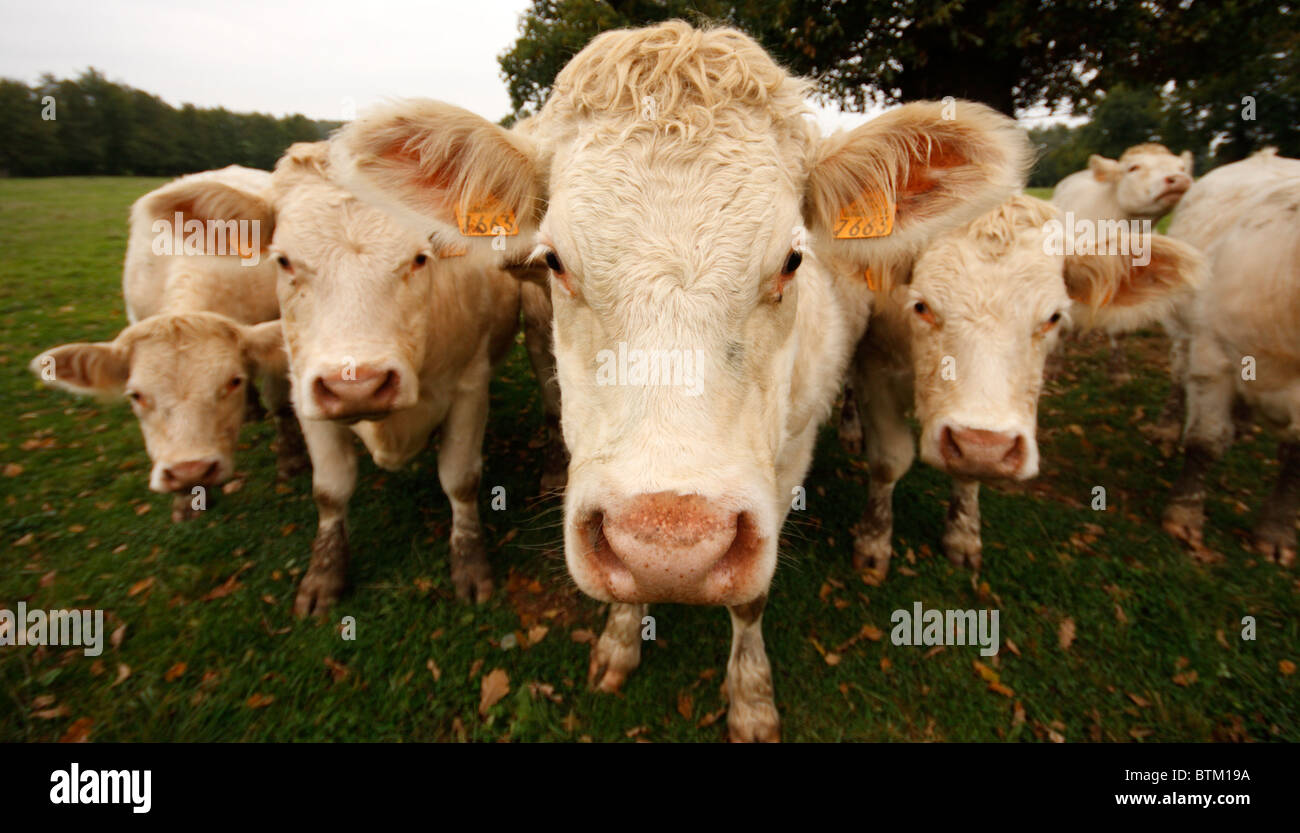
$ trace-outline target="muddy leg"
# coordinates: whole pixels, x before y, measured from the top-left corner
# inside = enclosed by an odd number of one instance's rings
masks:
[[[438,472],[441,485],[452,506],[452,527],[450,545],[451,578],[458,598],[482,603],[489,598],[493,590],[491,568],[487,559],[477,501],[478,490],[482,467],[481,452],[488,414],[488,373],[484,373],[481,384],[459,391],[452,403],[442,427],[442,436],[438,453]]]
[[[767,597],[761,597],[753,602],[728,608],[732,619],[733,639],[724,690],[728,701],[727,722],[730,740],[734,742],[774,742],[780,740],[780,718],[775,704],[770,664],[766,654],[760,625]]]
[[[294,604],[294,613],[301,617],[312,615],[324,616],[340,597],[346,585],[349,553],[346,525],[347,505],[354,490],[357,472],[357,461],[351,433],[348,428],[328,421],[308,420],[302,424],[304,438],[311,457],[313,473],[313,496],[318,512],[318,529],[313,544],[310,564],[299,585]]]
[[[310,469],[310,460],[300,426],[289,397],[289,382],[286,377],[276,376],[266,378],[264,385],[268,404],[271,408],[276,427],[276,439],[274,444],[277,460],[277,478],[286,481],[299,473]]]
[[[943,539],[944,553],[954,565],[979,569],[982,562],[982,547],[979,502],[979,481],[953,478],[951,494]]]
[[[1300,442],[1284,440],[1279,445],[1280,472],[1274,489],[1265,504],[1255,530],[1255,547],[1271,561],[1289,567],[1295,562],[1297,550],[1295,525],[1297,513],[1300,509]]]
[[[854,456],[860,456],[863,452],[864,434],[858,406],[857,396],[853,388],[852,380],[847,380],[843,392],[843,401],[838,426],[838,438],[841,446],[845,453]]]
[[[902,392],[896,390],[881,373],[873,373],[869,365],[863,365],[855,382],[855,389],[861,392],[859,399],[860,412],[864,415],[864,439],[870,466],[867,503],[860,519],[853,527],[853,564],[868,584],[879,585],[887,577],[892,551],[892,496],[895,484],[911,465],[915,452],[911,431],[904,418],[905,410],[901,403]]]
[[[629,673],[637,667],[641,657],[642,641],[641,636],[642,620],[648,611],[648,605],[611,603],[606,625],[592,651],[589,666],[588,683],[591,688],[610,694],[619,690]]]

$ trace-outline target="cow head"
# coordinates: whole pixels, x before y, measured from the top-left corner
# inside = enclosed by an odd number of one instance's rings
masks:
[[[1089,168],[1096,181],[1109,184],[1114,188],[1117,202],[1127,217],[1156,220],[1171,211],[1192,184],[1194,158],[1190,150],[1176,156],[1161,144],[1148,143],[1128,148],[1118,161],[1093,154],[1089,160]]]
[[[126,328],[111,342],[65,344],[46,351],[32,361],[29,368],[48,384],[83,395],[126,396],[137,416],[152,464],[149,487],[156,492],[187,492],[195,486],[214,486],[226,481],[234,470],[234,452],[246,405],[246,387],[254,376],[286,373],[279,320],[246,327],[212,312],[153,316]]]
[[[1036,414],[1046,356],[1057,343],[1062,328],[1070,324],[1116,330],[1132,329],[1166,315],[1174,301],[1200,281],[1204,261],[1191,247],[1161,235],[1098,241],[1095,252],[1069,255],[1053,250],[1053,224],[1060,224],[1058,212],[1046,202],[1019,195],[962,228],[936,240],[914,264],[910,285],[895,289],[895,301],[909,321],[914,368],[916,413],[922,427],[920,450],[924,461],[961,477],[1026,479],[1037,475]]]
[[[1001,200],[1019,186],[1028,146],[1012,122],[981,106],[960,101],[950,114],[940,103],[903,106],[850,133],[823,140],[807,118],[806,85],[782,71],[749,37],[730,29],[701,31],[678,22],[600,35],[561,71],[547,105],[525,131],[509,132],[454,106],[428,101],[397,103],[350,124],[338,137],[335,158],[349,185],[454,237],[484,257],[533,256],[550,268],[564,435],[572,455],[565,501],[565,549],[569,570],[583,591],[604,600],[740,604],[764,594],[774,569],[779,531],[811,455],[812,435],[838,385],[836,351],[823,343],[839,322],[820,261],[830,256],[857,262],[906,250]],[[477,213],[505,234],[476,237],[463,220]]]
[[[295,144],[278,164],[272,179],[277,221],[271,252],[280,269],[278,296],[292,370],[293,400],[299,416],[306,419],[335,419],[349,422],[372,419],[415,405],[419,395],[419,369],[424,363],[435,254],[428,240],[328,181],[327,143]]]

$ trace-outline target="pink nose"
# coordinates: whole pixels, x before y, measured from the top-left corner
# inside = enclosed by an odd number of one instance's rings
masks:
[[[311,385],[313,399],[325,416],[332,419],[377,416],[391,411],[400,387],[400,377],[394,369],[359,366],[350,372],[343,369],[316,376]]]
[[[1020,470],[1026,459],[1026,444],[1024,435],[949,426],[943,428],[940,439],[940,453],[945,467],[949,473],[974,477],[1014,477]]]
[[[750,514],[723,508],[701,496],[663,492],[641,495],[619,503],[615,509],[591,512],[580,526],[587,549],[588,564],[613,597],[624,602],[672,602],[702,604],[735,604],[753,600],[739,597],[752,583],[751,573],[761,553],[763,540]]]
[[[168,490],[173,492],[187,490],[196,485],[212,485],[217,478],[220,467],[220,461],[213,458],[208,458],[172,464],[164,468],[161,474],[162,485]]]
[[[1174,190],[1185,191],[1191,186],[1191,178],[1185,174],[1174,174],[1166,177],[1165,182],[1169,190]]]

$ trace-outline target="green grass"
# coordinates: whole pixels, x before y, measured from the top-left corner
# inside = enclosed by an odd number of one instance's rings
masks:
[[[80,719],[93,740],[571,740],[720,740],[726,721],[704,719],[719,710],[730,626],[722,610],[663,605],[655,609],[658,636],[620,696],[585,691],[588,646],[572,638],[602,627],[601,607],[573,590],[560,558],[557,501],[536,500],[541,404],[521,346],[494,386],[483,483],[507,487],[507,511],[483,511],[500,592],[482,607],[453,600],[447,566],[448,507],[437,486],[432,450],[405,472],[385,475],[366,460],[352,507],[352,587],[331,624],[296,621],[289,612],[296,577],[307,565],[315,518],[306,475],[277,491],[268,424],[246,425],[238,464],[247,481],[240,492],[216,497],[203,519],[179,526],[168,522],[169,499],[146,491],[147,457],[127,407],[74,398],[39,386],[24,366],[41,349],[66,341],[110,338],[123,326],[120,279],[128,205],[157,182],[143,179],[0,180],[0,420],[0,607],[101,607],[126,637],[96,661],[75,649],[0,648],[0,740],[58,740]],[[1142,414],[1155,414],[1166,390],[1162,337],[1150,331],[1127,341],[1138,378],[1118,389],[1107,378],[1101,339],[1073,341],[1041,405],[1042,477],[1023,490],[984,490],[985,566],[977,582],[938,555],[947,480],[918,464],[897,489],[896,566],[883,588],[867,587],[850,568],[849,533],[866,496],[862,463],[844,456],[827,428],[808,481],[808,509],[789,526],[764,625],[788,740],[1038,740],[1199,740],[1237,738],[1299,740],[1297,679],[1280,672],[1281,661],[1300,661],[1297,574],[1257,560],[1243,547],[1251,521],[1275,474],[1274,441],[1260,433],[1238,444],[1218,470],[1210,499],[1209,544],[1227,555],[1219,566],[1197,565],[1159,530],[1156,519],[1179,461],[1165,458],[1136,431]],[[973,648],[950,647],[938,653],[889,643],[890,612],[919,602],[938,608],[997,607],[1003,636],[1019,648],[987,661]],[[480,717],[480,679],[498,667],[509,674],[510,693]],[[540,623],[550,628],[538,644],[504,650],[501,638]],[[882,641],[858,640],[829,665],[817,646],[833,652],[868,624],[886,631]],[[972,665],[980,658],[1015,695],[995,694]],[[1108,488],[1109,511],[1087,509],[1094,484]],[[357,640],[344,642],[336,629],[339,616],[356,617]],[[1065,619],[1074,621],[1078,638],[1064,651],[1057,636]],[[1238,638],[1245,615],[1258,619],[1258,640]],[[233,593],[203,599],[238,573]],[[1182,687],[1173,677],[1193,670],[1196,680]]]

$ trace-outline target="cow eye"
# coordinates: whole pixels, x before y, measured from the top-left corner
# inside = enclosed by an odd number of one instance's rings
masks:
[[[147,404],[146,397],[139,391],[135,390],[131,390],[127,392],[127,397],[134,403],[144,408]]]
[[[239,376],[235,376],[228,381],[224,389],[224,394],[229,394],[240,388],[243,382],[243,378]]]
[[[415,256],[414,260],[414,264],[416,268],[423,267],[427,263],[429,259],[428,255],[424,253],[420,253]]]
[[[548,251],[545,256],[544,260],[548,268],[557,275],[564,275],[564,267],[557,254],[553,251]]]
[[[1128,172],[1134,172],[1140,169],[1140,165],[1136,164],[1133,164],[1128,167]]]
[[[786,260],[782,269],[782,273],[786,275],[792,274],[800,267],[802,260],[802,254],[797,251],[791,251]]]
[[[1052,314],[1047,320],[1043,322],[1038,331],[1040,335],[1044,335],[1052,330],[1062,319],[1062,313],[1058,311]]]
[[[913,305],[913,310],[919,318],[929,324],[933,325],[937,324],[937,319],[935,315],[925,302],[921,301],[916,301]]]
[[[285,255],[281,254],[275,259],[280,268],[288,272],[292,272],[292,266],[289,258]]]

